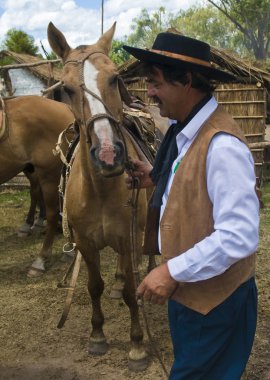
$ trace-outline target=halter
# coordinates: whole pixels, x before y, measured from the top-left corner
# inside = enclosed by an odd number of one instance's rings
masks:
[[[107,105],[102,99],[102,98],[88,88],[86,86],[84,80],[83,69],[83,65],[86,60],[91,56],[95,54],[102,54],[106,56],[104,52],[98,50],[89,53],[85,55],[82,59],[78,60],[67,60],[64,64],[64,66],[71,63],[75,64],[79,66],[79,77],[80,81],[79,86],[81,90],[80,93],[80,113],[82,117],[80,123],[77,121],[81,125],[85,126],[87,139],[86,142],[91,144],[91,137],[90,133],[91,129],[94,125],[94,121],[102,119],[108,119],[114,126],[116,130],[118,135],[120,136],[124,146],[125,162],[125,167],[130,167],[130,163],[127,152],[127,147],[125,138],[123,133],[121,129],[120,121],[115,118]],[[83,98],[84,92],[86,92],[95,98],[102,103],[107,113],[99,113],[92,116],[86,120],[83,107]],[[63,85],[63,82],[60,83]]]

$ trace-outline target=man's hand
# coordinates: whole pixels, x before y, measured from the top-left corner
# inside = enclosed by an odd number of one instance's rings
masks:
[[[178,282],[172,278],[169,272],[168,267],[166,263],[160,265],[154,269],[146,276],[137,289],[137,296],[142,298],[146,301],[148,301],[152,303],[161,305],[165,303],[166,301],[172,294],[178,285]]]
[[[140,183],[139,188],[144,188],[153,187],[154,185],[150,176],[149,175],[152,169],[152,167],[150,163],[142,161],[135,159],[131,160],[131,161],[135,168],[135,170],[133,171],[129,171],[127,172],[128,176],[125,180],[128,189],[133,189],[134,177],[136,177],[139,179]]]

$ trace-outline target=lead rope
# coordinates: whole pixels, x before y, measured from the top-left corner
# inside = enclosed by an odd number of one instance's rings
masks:
[[[131,250],[131,258],[134,286],[136,290],[140,282],[140,276],[138,268],[137,255],[136,257],[137,237],[136,231],[137,221],[137,216],[139,192],[140,192],[139,185],[139,180],[136,176],[133,180],[132,195],[129,203],[131,208],[131,221],[130,236],[132,249]],[[155,344],[154,343],[152,334],[150,329],[143,299],[139,298],[141,299],[137,299],[137,303],[140,308],[143,317],[144,323],[149,341],[153,351],[159,362],[165,375],[168,380],[169,374],[161,356]]]
[[[70,229],[68,225],[66,203],[66,190],[68,179],[69,179],[70,169],[72,165],[77,151],[78,145],[76,147],[71,157],[70,162],[67,162],[66,157],[61,148],[65,134],[68,128],[60,134],[56,146],[55,150],[53,150],[54,155],[59,155],[66,168],[65,179],[61,176],[59,187],[59,194],[63,197],[62,218],[62,223],[63,235],[67,238],[68,242],[64,244],[63,249],[64,254],[69,254],[74,251],[75,251],[73,259],[66,272],[62,280],[58,283],[57,287],[63,289],[67,289],[67,294],[62,314],[57,326],[57,328],[62,328],[66,321],[71,306],[73,295],[79,272],[81,263],[82,256],[80,252],[76,247],[76,244],[72,242],[71,237]],[[68,287],[66,283],[67,278],[72,271],[70,282]]]

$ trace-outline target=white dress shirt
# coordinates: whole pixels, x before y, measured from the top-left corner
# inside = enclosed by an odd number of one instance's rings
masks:
[[[214,232],[180,255],[168,261],[169,272],[174,279],[181,282],[193,282],[210,278],[221,274],[237,261],[255,252],[258,244],[259,228],[259,201],[254,190],[256,182],[253,157],[246,145],[235,137],[225,133],[218,133],[212,140],[209,146],[206,166],[208,195],[213,205]],[[181,169],[181,161],[198,133],[199,129],[214,111],[218,104],[213,96],[177,136],[178,156],[172,166],[166,189],[162,198],[161,217],[165,208],[175,171]],[[159,233],[159,247],[161,238]]]

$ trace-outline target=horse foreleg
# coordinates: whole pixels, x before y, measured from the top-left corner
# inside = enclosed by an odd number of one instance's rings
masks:
[[[143,342],[143,332],[142,328],[140,324],[139,313],[139,309],[135,295],[135,286],[138,286],[135,283],[131,267],[130,264],[127,271],[125,285],[123,291],[123,298],[126,304],[129,308],[131,319],[130,337],[131,341],[131,348],[129,352],[129,369],[136,371],[141,371],[146,369],[148,365],[148,355]]]
[[[25,176],[27,177],[30,183],[30,205],[28,213],[25,221],[19,228],[17,233],[19,237],[24,237],[29,235],[32,233],[32,229],[31,229],[34,223],[35,217],[36,207],[37,207],[40,188],[40,186],[37,178],[35,174],[30,172],[24,171]]]
[[[111,289],[110,296],[111,298],[116,299],[121,299],[123,295],[123,290],[125,279],[125,272],[123,256],[122,256],[118,254],[117,262],[117,266],[115,276],[115,282]]]
[[[18,237],[24,237],[30,235],[32,232],[32,226],[33,226],[36,209],[37,204],[36,200],[32,199],[32,197],[31,196],[30,206],[26,219],[22,225],[19,228],[17,232]]]
[[[28,272],[27,277],[36,277],[40,276],[44,273],[46,269],[46,265],[51,257],[52,253],[52,247],[55,235],[56,235],[58,220],[58,196],[57,187],[54,188],[42,189],[44,196],[44,200],[46,207],[46,212],[47,222],[46,231],[42,247],[40,252],[36,260],[32,264]]]
[[[88,270],[88,291],[91,299],[92,307],[92,319],[91,317],[92,330],[90,335],[89,348],[89,353],[98,355],[105,354],[108,349],[108,345],[103,330],[104,321],[104,317],[101,306],[101,296],[104,290],[104,282],[101,276],[100,271],[100,262],[99,253],[91,251],[91,259],[88,255],[85,259]]]
[[[34,222],[32,227],[32,231],[36,233],[36,232],[40,233],[40,232],[44,231],[44,227],[45,227],[44,223],[46,219],[46,208],[44,199],[41,188],[39,188],[37,199],[37,203],[39,208],[39,213],[37,218]]]

